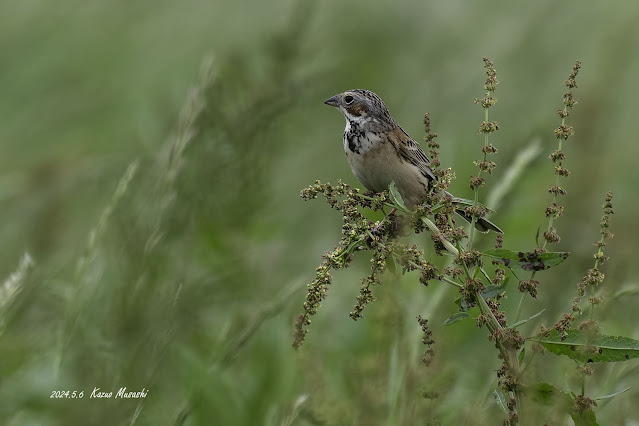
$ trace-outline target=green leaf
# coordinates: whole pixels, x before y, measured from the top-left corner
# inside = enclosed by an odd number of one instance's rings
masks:
[[[506,287],[503,283],[502,285],[496,286],[498,285],[488,285],[482,293],[482,297],[485,299],[491,298],[496,296],[506,291]]]
[[[525,347],[524,350],[523,348],[519,354],[518,359],[519,364],[521,365],[524,359],[526,351],[525,352]]]
[[[548,337],[541,336],[539,341],[548,351],[557,355],[565,355],[572,359],[584,362],[618,362],[625,361],[639,357],[639,341],[625,337],[601,335],[589,336],[581,330],[572,329],[567,331],[565,336],[553,329]]]
[[[389,186],[389,193],[394,203],[401,210],[408,212],[409,210],[404,203],[403,199],[401,195],[397,189],[394,181],[392,181]]]
[[[344,254],[347,255],[353,252],[360,244],[363,238],[360,238],[353,240],[344,251]]]
[[[620,391],[616,392],[612,394],[605,395],[600,397],[594,398],[596,401],[601,400],[609,399],[621,394],[624,393],[630,389],[630,387],[628,387]]]
[[[444,322],[444,326],[447,326],[455,323],[468,318],[472,318],[471,315],[466,312],[458,312],[454,314]]]
[[[574,398],[568,393],[563,391],[548,383],[540,382],[523,388],[524,393],[538,403],[545,406],[555,406],[560,405],[567,409],[571,408],[574,402]]]
[[[570,414],[576,426],[597,426],[599,425],[596,420],[596,417],[594,413],[591,408],[580,413],[571,412]]]
[[[471,308],[465,300],[460,296],[458,296],[454,301],[455,304],[459,307],[460,311],[464,311],[463,312],[467,311]]]
[[[512,275],[517,281],[521,281],[520,280],[515,271],[512,267],[509,267],[508,270],[511,274],[506,276],[506,280],[508,280],[511,276]]]
[[[508,327],[508,328],[512,329],[517,327],[537,317],[543,313],[546,309],[543,309],[543,310],[526,319],[518,321]]]
[[[571,416],[576,426],[598,426],[594,412],[591,410],[586,410],[581,413],[576,412],[573,410],[575,398],[574,394],[563,391],[548,383],[541,382],[523,388],[524,394],[543,406],[553,407],[558,408]]]
[[[501,285],[490,285],[486,286],[486,287],[482,293],[482,297],[485,299],[489,299],[498,295],[505,292],[511,276],[506,276]],[[491,280],[484,271],[484,274],[489,282]],[[482,271],[483,273],[483,268]]]
[[[569,252],[548,252],[544,253],[532,252],[519,252],[506,249],[491,249],[482,253],[486,256],[502,261],[506,267],[513,268],[519,268],[528,271],[535,271],[546,270],[563,262],[570,254]]]
[[[485,270],[482,267],[478,267],[479,270],[489,283],[490,281],[491,283],[491,278],[490,278]],[[476,276],[476,271],[475,274]]]
[[[482,298],[487,299],[492,298],[506,291],[506,287],[509,280],[507,276],[502,284],[498,286],[496,285],[490,285],[486,286],[486,287],[482,293]],[[455,303],[459,306],[461,310],[465,311],[469,309],[469,307],[465,301],[460,297],[455,298]]]
[[[394,274],[397,274],[397,270],[396,263],[394,259],[394,256],[391,255],[386,258],[386,266],[387,270]]]
[[[495,389],[493,393],[493,395],[499,408],[507,415],[509,415],[509,412],[507,406],[507,400],[505,396],[499,389]]]
[[[502,286],[505,287],[509,284],[511,276],[512,275],[506,275],[502,283]]]

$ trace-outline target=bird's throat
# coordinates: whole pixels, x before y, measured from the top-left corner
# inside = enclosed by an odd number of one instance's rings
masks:
[[[360,118],[359,119],[346,120],[346,125],[344,133],[344,149],[357,154],[362,154],[370,150],[375,142],[376,134],[369,129],[371,120],[371,118]]]

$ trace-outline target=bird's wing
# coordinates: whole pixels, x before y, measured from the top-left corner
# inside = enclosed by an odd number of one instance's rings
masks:
[[[401,158],[417,167],[423,176],[431,180],[437,180],[430,167],[430,160],[417,142],[415,142],[400,126],[398,129],[391,131],[390,134],[391,138],[395,145]]]

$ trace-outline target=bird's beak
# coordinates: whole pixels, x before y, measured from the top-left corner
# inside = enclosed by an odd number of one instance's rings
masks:
[[[339,99],[338,95],[336,95],[328,99],[324,102],[327,105],[337,107],[339,104]]]

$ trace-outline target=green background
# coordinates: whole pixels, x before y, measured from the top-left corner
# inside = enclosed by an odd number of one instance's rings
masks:
[[[636,2],[360,1],[100,1],[0,2],[0,277],[10,277],[26,251],[35,265],[0,291],[0,423],[10,425],[173,425],[188,411],[184,424],[247,425],[337,425],[500,424],[504,416],[491,397],[500,361],[486,331],[467,320],[445,328],[442,323],[456,310],[454,289],[436,282],[424,289],[415,273],[399,277],[389,274],[359,322],[347,318],[369,264],[365,257],[357,258],[353,267],[339,272],[301,350],[291,349],[294,317],[301,312],[306,286],[322,256],[340,237],[341,218],[322,201],[302,202],[298,191],[315,180],[356,184],[341,149],[343,117],[322,100],[350,88],[367,88],[381,95],[398,122],[419,142],[423,136],[422,114],[429,111],[441,148],[441,164],[457,172],[450,191],[461,197],[473,197],[467,183],[484,139],[477,132],[484,113],[472,100],[483,95],[483,55],[493,59],[500,82],[491,116],[502,129],[489,139],[499,148],[498,166],[482,195],[483,200],[505,179],[508,167],[531,143],[540,150],[505,195],[492,218],[505,232],[505,248],[532,250],[554,177],[548,155],[557,147],[554,135],[565,81],[576,58],[583,62],[575,95],[578,103],[568,120],[577,134],[564,145],[570,177],[563,181],[565,215],[555,224],[562,239],[559,248],[573,255],[555,269],[540,274],[539,299],[525,298],[523,317],[547,310],[521,330],[531,336],[539,324],[552,325],[571,305],[577,283],[591,266],[605,192],[613,190],[615,211],[605,280],[595,315],[606,334],[638,338],[636,241],[639,110],[639,6]],[[595,365],[595,374],[586,381],[586,394],[594,398],[631,386],[630,391],[596,407],[599,423],[613,425],[639,421],[639,363],[631,361],[617,365]],[[537,354],[527,371],[529,383],[543,380],[579,393],[580,379],[572,360]],[[437,356],[432,366],[424,367],[417,314],[430,319]],[[94,388],[114,393],[121,387],[149,392],[142,400],[89,399]],[[513,284],[502,307],[512,319],[520,295]],[[201,66],[212,58],[211,83],[197,92]],[[85,391],[83,400],[49,398],[56,390]],[[423,399],[422,392],[439,392],[438,399]],[[422,238],[428,257],[434,258],[426,237]],[[169,157],[175,143],[187,148]],[[491,238],[482,237],[481,248],[493,245]],[[120,182],[128,167],[132,178]]]

